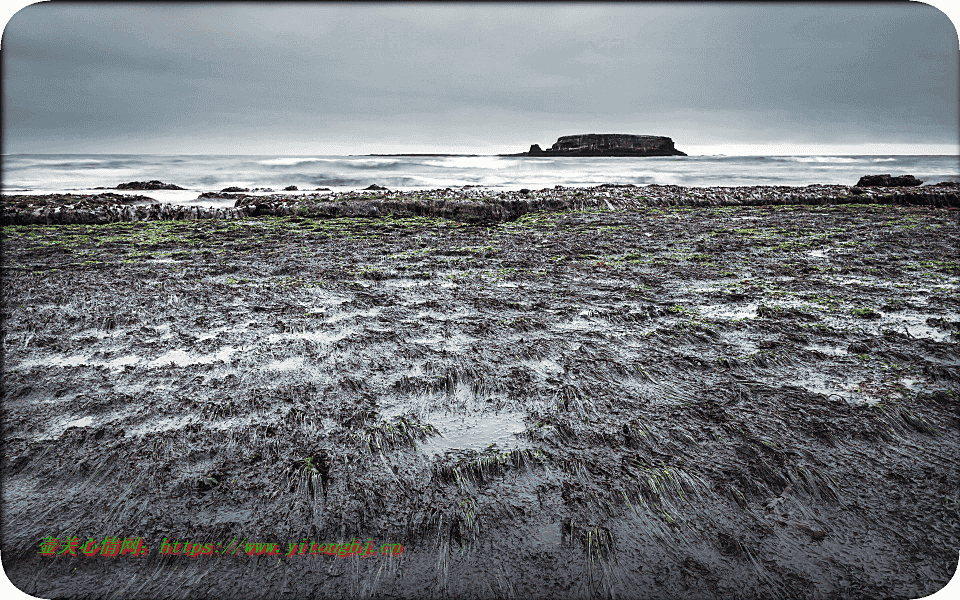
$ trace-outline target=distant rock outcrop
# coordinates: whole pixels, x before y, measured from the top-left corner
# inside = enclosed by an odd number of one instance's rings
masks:
[[[185,188],[172,184],[167,184],[157,180],[153,180],[146,182],[132,182],[119,184],[113,189],[128,190],[185,190]]]
[[[910,175],[906,175],[893,177],[889,174],[875,175],[861,177],[857,184],[857,187],[896,187],[919,186],[924,182]]]
[[[688,156],[675,148],[673,140],[669,137],[625,134],[583,134],[560,137],[550,148],[543,150],[535,143],[528,152],[508,156],[673,156]]]

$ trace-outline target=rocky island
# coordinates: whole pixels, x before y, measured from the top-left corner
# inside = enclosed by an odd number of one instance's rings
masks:
[[[688,156],[675,148],[673,140],[669,137],[625,134],[581,134],[559,137],[556,143],[546,150],[542,150],[538,144],[533,144],[527,153],[511,154],[506,156],[677,156]]]

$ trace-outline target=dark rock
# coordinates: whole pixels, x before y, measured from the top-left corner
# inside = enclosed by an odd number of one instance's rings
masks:
[[[638,187],[633,184],[623,184],[608,183],[602,184],[597,186],[597,188],[631,188]]]
[[[526,188],[524,188],[519,190],[519,193],[524,194],[529,194],[531,190]]]
[[[960,188],[960,181],[944,181],[932,185],[929,187],[941,187]]]
[[[332,191],[328,188],[317,188],[313,191]]]
[[[560,137],[552,147],[542,152],[535,152],[534,149],[539,150],[539,145],[533,145],[527,155],[617,156],[688,156],[675,148],[672,139],[668,137],[658,136],[623,134],[581,134]]]
[[[389,189],[388,188],[374,184],[373,184],[363,189],[366,190],[379,190],[386,191]]]
[[[236,186],[233,187],[228,187],[221,190],[221,193],[249,192],[250,190],[247,188],[234,187]]]
[[[167,184],[157,180],[152,180],[147,182],[131,182],[118,184],[114,189],[121,189],[125,190],[129,189],[134,190],[185,190],[185,188],[172,184]]]
[[[865,193],[865,192],[862,188],[858,187],[853,187],[850,189],[850,193],[854,195],[861,195]]]
[[[103,194],[100,196],[114,196],[119,204],[123,206],[139,206],[156,204],[160,203],[155,199],[138,195],[131,195],[133,196],[126,195],[120,196],[113,194]]]
[[[292,185],[284,188],[283,191],[298,191],[298,187],[294,185]]]
[[[529,155],[541,154],[544,152],[538,144],[532,144],[528,152]]]
[[[889,174],[875,175],[861,177],[857,184],[857,187],[897,187],[918,186],[922,184],[921,180],[917,179],[911,175],[906,175],[893,177]]]

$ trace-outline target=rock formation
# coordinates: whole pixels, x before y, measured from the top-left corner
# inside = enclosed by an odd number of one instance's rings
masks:
[[[548,150],[541,150],[538,144],[533,144],[528,152],[508,156],[688,156],[684,153],[675,149],[673,140],[669,137],[625,134],[582,134],[560,137]]]
[[[857,184],[857,187],[893,187],[918,186],[922,184],[922,180],[917,179],[911,175],[905,175],[893,177],[889,174],[873,175],[861,177]]]
[[[172,184],[168,184],[157,180],[152,180],[148,182],[132,182],[119,184],[113,189],[128,190],[185,190],[185,188]]]

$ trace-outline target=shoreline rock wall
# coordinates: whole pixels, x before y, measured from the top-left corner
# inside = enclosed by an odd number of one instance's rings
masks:
[[[423,192],[381,192],[359,196],[353,193],[339,194],[319,198],[246,196],[238,199],[234,207],[207,207],[166,204],[134,205],[111,204],[103,206],[78,208],[71,205],[48,205],[31,209],[20,208],[4,198],[1,225],[103,224],[124,221],[227,219],[261,216],[300,216],[311,218],[404,216],[424,216],[444,218],[474,224],[505,222],[537,210],[633,209],[651,206],[691,206],[698,207],[854,204],[890,204],[960,209],[960,187],[932,186],[917,188],[873,188],[867,191],[839,185],[798,187],[768,186],[725,188],[689,188],[677,186],[650,185],[641,187],[627,186],[603,186],[592,188],[551,188],[530,192],[502,192],[492,197],[450,190],[436,190],[429,192],[433,197],[425,197]]]

